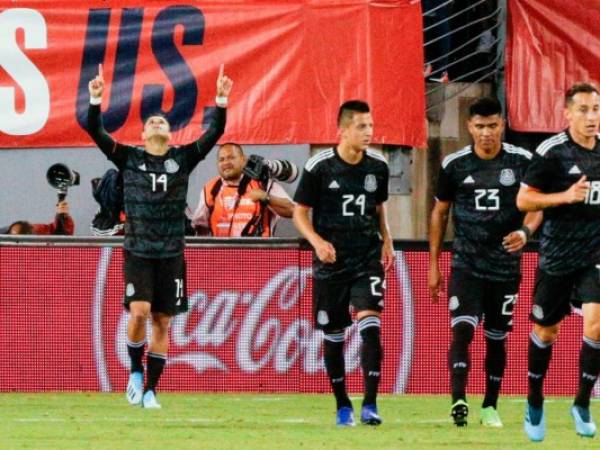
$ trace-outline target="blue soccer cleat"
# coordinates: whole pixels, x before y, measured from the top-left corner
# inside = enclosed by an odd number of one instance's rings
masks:
[[[140,372],[131,372],[126,390],[126,397],[129,403],[133,405],[138,405],[141,403],[143,394],[143,374]]]
[[[336,417],[336,425],[344,427],[351,427],[356,425],[354,418],[353,409],[350,407],[342,407],[337,410]]]
[[[376,405],[372,404],[373,405],[363,405],[361,412],[361,417],[360,419],[363,424],[376,426],[381,424],[382,420],[378,413]]]
[[[148,409],[161,409],[162,407],[157,401],[155,393],[153,390],[148,390],[150,391],[145,392],[142,399],[142,407]]]
[[[524,424],[524,430],[531,441],[538,442],[542,441],[545,437],[546,429],[543,407],[536,408],[527,403]]]
[[[573,418],[575,423],[576,433],[583,437],[594,437],[596,433],[596,425],[591,415],[589,410],[576,405],[571,406],[571,414]]]

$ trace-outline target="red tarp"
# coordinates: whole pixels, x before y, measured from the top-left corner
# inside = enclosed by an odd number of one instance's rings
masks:
[[[509,121],[511,128],[519,131],[536,132],[556,132],[567,126],[563,114],[563,100],[565,91],[574,83],[582,81],[600,83],[600,36],[597,31],[600,20],[600,0],[581,0],[574,2],[562,0],[509,0],[509,15],[506,54],[506,84]]]
[[[173,2],[169,1],[10,1],[0,1],[0,147],[32,147],[89,146],[92,142],[83,130],[88,101],[87,82],[95,75],[98,63],[104,62],[104,76],[110,86],[103,98],[105,127],[120,141],[140,143],[142,113],[163,110],[175,128],[173,143],[189,142],[198,136],[207,112],[204,107],[214,106],[215,83],[219,65],[224,62],[226,72],[234,81],[225,139],[246,143],[328,143],[336,141],[336,113],[341,101],[358,97],[370,101],[375,121],[375,142],[421,146],[425,144],[424,87],[422,72],[422,29],[419,3],[410,0],[234,1]]]

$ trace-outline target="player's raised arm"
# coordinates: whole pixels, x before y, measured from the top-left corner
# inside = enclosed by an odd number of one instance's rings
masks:
[[[90,81],[88,85],[88,89],[90,94],[90,102],[88,112],[87,131],[98,147],[105,155],[119,167],[123,165],[126,158],[126,149],[114,141],[110,135],[106,131],[103,126],[100,107],[105,87],[102,64],[98,64],[98,73],[95,78]]]
[[[217,107],[214,114],[211,118],[206,132],[197,140],[183,147],[188,151],[188,156],[191,168],[204,159],[217,142],[224,132],[226,123],[226,111],[229,101],[229,97],[233,86],[233,82],[224,72],[224,64],[220,64],[219,72],[216,83],[216,96],[215,100]]]

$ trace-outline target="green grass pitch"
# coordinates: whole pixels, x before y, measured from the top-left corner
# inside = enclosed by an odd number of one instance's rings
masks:
[[[381,396],[378,403],[385,424],[379,427],[358,426],[339,430],[334,424],[334,401],[330,395],[198,394],[158,394],[163,410],[146,410],[128,405],[123,394],[74,393],[46,393],[42,394],[0,394],[0,449],[153,449],[168,450],[191,449],[417,449],[556,449],[563,450],[600,448],[600,438],[586,439],[576,436],[569,413],[571,398],[549,398],[546,405],[548,431],[545,442],[538,444],[530,443],[522,431],[524,401],[522,397],[501,397],[499,408],[505,426],[501,429],[486,429],[481,426],[478,419],[481,397],[469,396],[471,411],[469,425],[465,428],[455,428],[449,417],[449,400],[447,396]],[[592,412],[600,417],[599,402],[593,401]],[[353,398],[356,412],[360,409],[360,398]]]

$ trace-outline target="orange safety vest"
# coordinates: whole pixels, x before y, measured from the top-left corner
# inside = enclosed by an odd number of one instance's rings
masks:
[[[244,175],[240,181],[239,186],[227,186],[219,176],[209,181],[204,188],[205,201],[210,213],[209,221],[212,235],[218,237],[261,236],[266,237],[271,236],[270,224],[273,213],[264,205],[259,202],[253,202],[247,194],[254,189],[264,189],[260,182]]]

